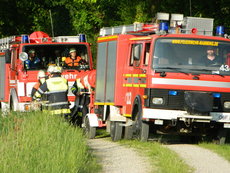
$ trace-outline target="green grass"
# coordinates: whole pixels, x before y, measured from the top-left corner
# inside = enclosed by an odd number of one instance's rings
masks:
[[[179,158],[177,154],[158,143],[156,142],[142,142],[135,140],[121,140],[120,143],[124,145],[138,149],[141,152],[148,157],[151,164],[153,168],[152,167],[152,172],[157,173],[184,173],[193,172],[192,168],[189,167],[183,160]]]
[[[207,149],[211,150],[215,152],[219,155],[226,159],[226,160],[230,161],[230,146],[229,144],[221,145],[214,144],[210,143],[200,143],[199,146],[200,146]]]
[[[119,143],[125,146],[135,148],[140,153],[149,158],[149,161],[152,166],[152,171],[150,172],[159,173],[188,173],[193,172],[193,169],[191,168],[174,152],[157,142],[141,142],[137,140],[123,140],[119,141]],[[112,139],[107,136],[109,136],[109,132],[108,134],[105,129],[101,129],[97,131],[97,135],[96,138],[105,138],[109,140],[111,140]]]
[[[93,172],[99,172],[101,168],[96,162],[96,159],[91,154],[87,146],[86,141],[81,129],[70,126],[63,118],[40,113],[32,113],[28,114],[16,113],[13,115],[9,115],[8,117],[0,119],[0,134],[1,132],[0,141],[0,173],[16,173],[20,172],[27,173],[67,173],[78,172],[82,173]]]

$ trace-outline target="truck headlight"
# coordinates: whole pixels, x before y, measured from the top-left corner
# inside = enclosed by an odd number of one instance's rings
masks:
[[[230,109],[230,102],[229,101],[225,101],[227,102],[224,102],[224,108],[229,109]]]
[[[164,104],[163,103],[163,98],[159,98],[156,97],[152,98],[152,103],[158,105]]]

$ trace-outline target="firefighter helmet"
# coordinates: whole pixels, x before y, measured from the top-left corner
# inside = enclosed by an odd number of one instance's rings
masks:
[[[41,69],[38,73],[38,74],[37,78],[40,79],[38,78],[42,78],[46,77],[45,72],[42,70]]]
[[[70,48],[70,49],[69,53],[76,52],[76,49],[74,48]]]
[[[30,49],[29,52],[30,53],[35,53],[35,50],[34,49]]]
[[[49,66],[47,71],[52,74],[53,73],[62,73],[62,67],[58,66],[55,66],[51,65]]]

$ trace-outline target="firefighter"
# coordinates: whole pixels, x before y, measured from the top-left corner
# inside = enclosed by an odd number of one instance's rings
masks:
[[[207,47],[207,48],[205,57],[203,59],[204,63],[206,66],[215,65],[220,65],[219,60],[220,59],[219,56],[216,55],[216,51],[215,48],[214,48],[210,46]]]
[[[41,61],[37,56],[36,58],[35,54],[36,56],[35,51],[34,49],[30,49],[28,53],[29,57],[28,58],[25,62],[25,68],[28,69],[32,69],[39,68],[41,65]]]
[[[50,75],[49,79],[46,80],[38,89],[38,93],[42,95],[46,93],[44,92],[47,92],[47,102],[48,100],[47,107],[48,111],[49,111],[54,115],[61,115],[65,117],[67,119],[69,119],[70,112],[68,99],[67,95],[68,91],[68,81],[64,78],[61,77],[62,69],[60,66],[49,66],[48,70],[47,70]]]
[[[64,59],[65,66],[73,66],[71,67],[75,66],[84,65],[82,64],[86,63],[84,59],[83,59],[79,56],[77,56],[77,52],[75,48],[70,48],[69,55],[70,53],[70,57],[68,57]]]
[[[86,114],[87,112],[87,106],[89,102],[88,93],[87,95],[87,90],[81,83],[79,78],[77,78],[74,83],[72,87],[71,88],[72,93],[76,96],[74,107],[72,108],[71,117],[72,118],[71,120],[73,124],[80,125],[82,124],[82,116]]]
[[[41,95],[37,94],[35,94],[40,86],[45,82],[46,78],[45,72],[42,70],[41,69],[38,73],[38,77],[37,75],[38,82],[33,86],[31,93],[32,100],[36,100],[40,99],[39,100],[41,99]]]

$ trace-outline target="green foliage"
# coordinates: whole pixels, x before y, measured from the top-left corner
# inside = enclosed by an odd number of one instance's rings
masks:
[[[97,35],[100,28],[106,26],[113,26],[123,24],[129,24],[135,22],[151,22],[157,12],[182,13],[186,16],[192,15],[193,16],[198,16],[215,18],[215,24],[221,25],[230,26],[229,13],[230,15],[230,1],[224,0],[219,1],[213,0],[205,1],[195,0],[155,0],[157,1],[147,0],[142,1],[136,0],[60,0],[56,1],[52,0],[33,0],[29,1],[23,0],[18,1],[14,0],[0,0],[0,36],[8,36],[14,34],[30,33],[36,30],[41,30],[51,35],[52,33],[50,13],[52,17],[54,29],[54,35],[71,35],[81,33],[87,33],[90,37],[94,37]]]
[[[22,0],[18,1],[14,0],[0,0],[0,37],[14,35],[29,34],[36,30],[44,31],[50,35],[54,34],[54,36],[65,35],[75,35],[81,33],[87,34],[89,41],[94,44],[100,28],[104,27],[128,24],[135,22],[151,22],[157,12],[178,13],[182,13],[185,17],[190,15],[197,17],[205,17],[214,18],[215,25],[225,25],[226,27],[230,27],[230,1],[226,0],[222,0],[218,1],[214,0],[154,0],[156,1],[148,0],[68,0],[30,0],[32,1]],[[93,46],[93,55],[96,56],[96,46]],[[53,32],[52,29],[52,24],[53,26]]]
[[[31,113],[23,116],[11,115],[4,120],[4,126],[10,125],[7,132],[5,131],[0,137],[0,172],[29,172],[38,173],[42,172],[46,173],[79,172],[98,172],[100,168],[90,153],[81,129],[70,126],[62,117],[56,117],[51,115],[39,113]],[[6,119],[8,119],[8,123]]]

